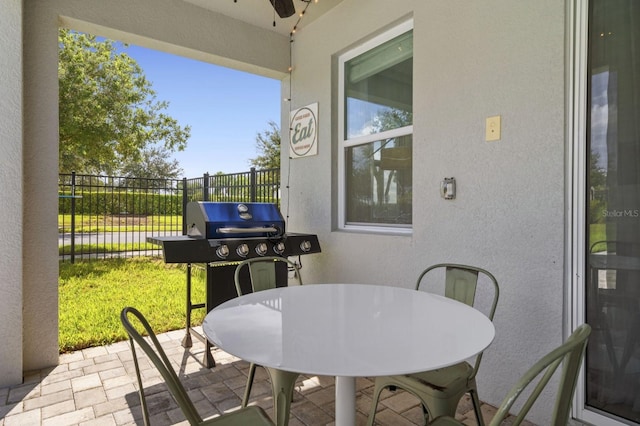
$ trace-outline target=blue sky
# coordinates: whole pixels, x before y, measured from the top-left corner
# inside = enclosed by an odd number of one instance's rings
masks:
[[[133,45],[123,48],[118,44],[119,50],[123,51],[138,62],[157,95],[157,100],[170,102],[166,112],[184,126],[191,125],[191,135],[185,151],[173,153],[186,177],[190,178],[202,176],[206,171],[212,174],[220,171],[226,173],[248,171],[250,167],[249,160],[260,154],[256,149],[256,135],[270,129],[269,121],[273,121],[280,125],[280,81],[222,67]]]

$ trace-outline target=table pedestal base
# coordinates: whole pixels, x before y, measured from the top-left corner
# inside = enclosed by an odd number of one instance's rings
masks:
[[[355,377],[337,376],[335,385],[336,389],[336,396],[335,400],[336,408],[335,426],[354,426],[356,423],[356,394]]]

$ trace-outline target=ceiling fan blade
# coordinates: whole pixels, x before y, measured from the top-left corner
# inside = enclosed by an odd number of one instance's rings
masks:
[[[292,16],[295,12],[295,8],[293,0],[269,0],[280,18],[286,18]]]

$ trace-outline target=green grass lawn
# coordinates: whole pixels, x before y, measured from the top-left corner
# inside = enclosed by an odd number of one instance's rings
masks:
[[[59,348],[61,353],[93,346],[99,346],[127,339],[119,318],[120,312],[124,306],[134,306],[145,315],[156,332],[160,333],[185,327],[186,303],[186,274],[184,266],[168,265],[158,258],[137,258],[128,259],[112,259],[90,262],[80,261],[73,264],[60,262],[59,285]],[[204,275],[193,272],[192,277],[192,302],[197,303],[205,301]],[[204,309],[194,310],[192,317],[193,326],[200,324],[204,317]]]
[[[75,233],[100,232],[125,232],[148,231],[160,230],[165,231],[178,231],[182,230],[182,216],[166,216],[162,215],[144,216],[127,216],[87,215],[75,214]],[[59,232],[71,232],[71,222],[72,216],[69,214],[58,214],[58,226]]]
[[[76,255],[91,253],[113,253],[120,252],[143,251],[161,248],[157,245],[145,242],[136,242],[134,243],[122,243],[114,244],[110,243],[96,244],[75,244],[74,249]],[[59,255],[71,255],[71,244],[59,246]]]
[[[607,240],[607,226],[606,224],[589,224],[589,247],[591,247],[595,242]],[[605,245],[599,245],[595,247],[595,251],[600,251],[605,249]],[[614,225],[608,225],[609,227],[616,226]]]

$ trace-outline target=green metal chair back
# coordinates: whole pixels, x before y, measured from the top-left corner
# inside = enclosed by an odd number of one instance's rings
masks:
[[[445,296],[462,302],[473,307],[477,287],[478,271],[473,269],[466,269],[448,266],[446,268],[445,291]]]
[[[302,280],[298,265],[286,258],[275,256],[265,256],[267,257],[254,258],[245,260],[238,264],[235,271],[234,278],[237,294],[242,296],[243,292],[241,286],[240,276],[243,268],[247,267],[249,270],[252,292],[275,288],[277,285],[277,279],[276,266],[277,262],[282,262],[286,264],[288,268],[294,270],[298,284],[302,285]]]
[[[577,328],[564,343],[543,357],[530,368],[510,390],[490,422],[490,426],[500,426],[510,414],[510,411],[519,397],[523,395],[525,390],[531,389],[517,413],[511,413],[515,418],[509,418],[509,424],[515,426],[522,423],[539,396],[558,369],[562,365],[556,399],[552,413],[550,426],[566,426],[569,420],[571,405],[579,371],[583,360],[588,338],[591,332],[591,327],[586,323]],[[464,424],[450,417],[441,417],[432,422],[430,426],[458,426]]]
[[[475,378],[482,358],[482,352],[476,356],[474,365],[464,362],[440,369],[404,375],[386,376],[376,377],[368,425],[373,425],[376,414],[377,406],[382,390],[386,388],[400,388],[412,394],[421,400],[425,421],[429,422],[435,418],[454,414],[461,398],[466,393],[470,394],[478,425],[484,426],[480,409],[480,405]],[[479,282],[482,275],[482,286],[489,285],[492,292],[491,305],[486,314],[489,319],[493,320],[499,296],[499,289],[496,278],[489,272],[481,268],[466,265],[447,263],[440,263],[427,268],[419,275],[415,287],[417,291],[427,290],[427,281],[432,282],[427,277],[437,277],[439,286],[443,284],[441,277],[436,271],[444,271],[444,295],[450,298],[471,306],[475,306]],[[484,282],[489,280],[490,284]]]
[[[196,409],[179,379],[158,340],[153,330],[144,316],[136,309],[132,307],[126,307],[121,311],[120,320],[130,339],[131,347],[136,373],[143,416],[144,426],[150,426],[148,407],[146,401],[136,349],[136,345],[140,347],[160,373],[173,397],[191,425],[206,425],[213,424],[217,426],[274,425],[260,407],[249,407],[231,414],[204,421]],[[130,316],[134,317],[147,335],[152,344],[152,346],[136,328],[130,320]]]
[[[557,395],[552,414],[552,426],[563,426],[567,425],[570,413],[571,404],[578,376],[591,328],[588,324],[583,324],[577,328],[565,342],[557,348],[546,355],[533,365],[511,389],[502,403],[491,422],[491,426],[498,426],[509,414],[510,410],[518,398],[529,385],[534,383],[535,379],[539,378],[517,415],[513,425],[519,425],[523,420],[560,365],[562,367]]]
[[[486,270],[478,267],[460,264],[444,263],[440,263],[431,266],[424,270],[419,276],[416,283],[416,290],[421,290],[421,285],[430,272],[440,269],[445,269],[445,289],[444,296],[459,301],[473,307],[475,305],[479,276],[484,275],[492,285],[493,295],[490,308],[486,314],[489,319],[493,320],[499,298],[499,287],[496,279],[493,274]],[[476,358],[473,371],[471,378],[476,376],[482,357],[482,352]]]

